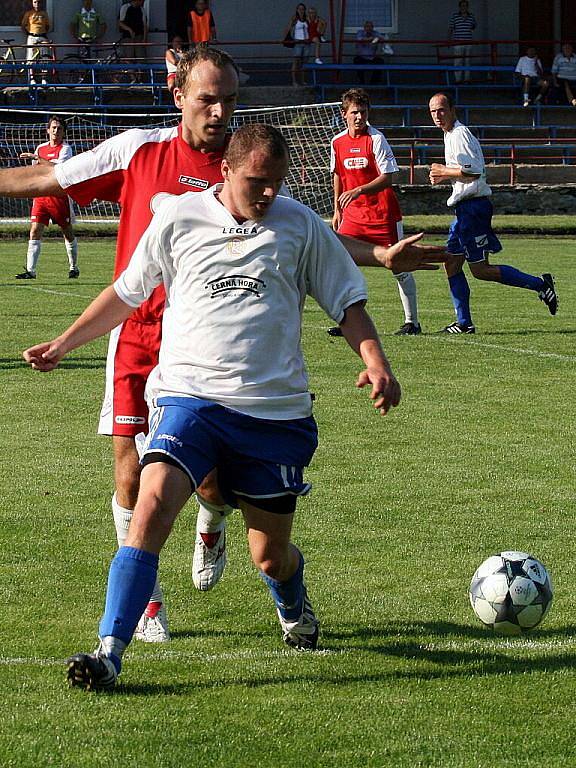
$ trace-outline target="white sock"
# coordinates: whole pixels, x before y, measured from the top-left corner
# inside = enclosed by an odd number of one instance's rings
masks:
[[[27,257],[27,261],[26,265],[27,271],[36,274],[36,269],[40,254],[42,245],[42,240],[34,240],[30,239],[28,243]]]
[[[196,496],[199,506],[199,510],[197,520],[197,529],[205,533],[213,533],[221,529],[224,518],[233,512],[233,508],[227,504],[221,505],[214,504],[204,499],[197,493]]]
[[[393,273],[397,281],[400,297],[404,311],[406,323],[418,324],[417,295],[417,291],[415,278],[411,272]]]
[[[524,93],[524,101],[529,101],[529,93]]]
[[[77,269],[78,247],[78,242],[75,237],[73,241],[64,240],[69,263],[69,267],[72,271],[72,269]]]
[[[119,547],[124,546],[133,512],[133,510],[122,507],[117,501],[116,491],[112,498],[112,509],[118,544]],[[157,577],[149,602],[164,602],[163,593]]]

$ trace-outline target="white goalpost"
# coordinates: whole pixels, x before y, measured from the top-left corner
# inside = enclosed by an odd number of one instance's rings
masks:
[[[240,109],[235,112],[231,124],[231,131],[249,122],[265,122],[279,128],[289,144],[291,153],[291,165],[287,183],[292,195],[324,217],[331,216],[333,199],[329,162],[330,139],[342,128],[339,103],[332,103],[272,108]],[[109,113],[89,113],[77,114],[34,111],[33,122],[0,122],[0,167],[20,167],[19,153],[32,151],[38,144],[46,140],[46,121],[51,114],[60,114],[67,122],[66,141],[71,144],[74,154],[90,149],[105,139],[129,128],[137,127],[144,128],[176,125],[180,120],[179,113],[126,115],[113,115]],[[98,201],[88,206],[76,208],[78,221],[116,219],[119,213],[117,205]],[[0,219],[28,219],[31,201],[5,198],[0,197]],[[30,112],[24,116],[30,120]]]

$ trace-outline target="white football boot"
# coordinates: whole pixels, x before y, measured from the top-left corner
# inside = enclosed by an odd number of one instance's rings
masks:
[[[283,641],[291,647],[301,651],[307,651],[316,650],[317,646],[319,630],[319,623],[315,615],[311,604],[308,597],[306,587],[304,586],[303,597],[304,597],[302,614],[297,621],[288,621],[283,618],[278,611],[278,617],[281,625],[283,636]]]
[[[167,616],[164,603],[160,602],[151,601],[144,612],[139,621],[133,636],[134,639],[150,643],[157,643],[168,642],[170,638]]]
[[[207,591],[213,588],[221,578],[226,565],[226,517],[223,517],[220,523],[210,532],[205,532],[200,530],[202,523],[197,519],[195,546],[192,567],[192,577],[194,585],[199,591]]]

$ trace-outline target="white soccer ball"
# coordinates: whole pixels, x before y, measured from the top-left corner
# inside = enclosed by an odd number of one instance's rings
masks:
[[[486,559],[476,571],[472,579],[469,591],[470,601],[475,614],[484,624],[492,628],[497,634],[508,635],[519,635],[534,628],[544,619],[552,604],[553,590],[550,574],[541,562],[529,554],[515,551],[506,551]]]

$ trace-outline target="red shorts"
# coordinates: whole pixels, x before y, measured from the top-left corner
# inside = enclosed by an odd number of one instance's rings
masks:
[[[34,198],[31,213],[31,220],[42,224],[48,226],[51,221],[63,229],[74,223],[74,215],[72,205],[70,198],[66,197],[40,197]]]
[[[148,410],[145,399],[145,387],[148,376],[158,361],[162,326],[161,322],[142,323],[129,320],[113,330],[110,336],[106,369],[106,389],[100,417],[98,432],[102,434],[132,437],[139,433],[148,431]]]
[[[386,247],[393,245],[403,238],[403,225],[402,220],[395,221],[391,220],[379,223],[375,225],[360,224],[343,218],[337,233],[344,235],[363,241]]]

